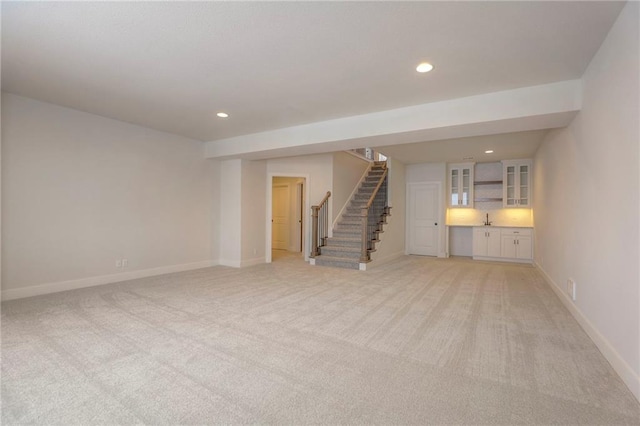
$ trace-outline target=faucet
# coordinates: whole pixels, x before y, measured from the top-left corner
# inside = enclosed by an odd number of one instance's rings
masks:
[[[493,223],[489,221],[489,216],[487,212],[486,217],[486,221],[484,223],[485,226],[489,226]]]

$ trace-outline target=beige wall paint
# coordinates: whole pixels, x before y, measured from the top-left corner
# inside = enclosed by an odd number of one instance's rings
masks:
[[[220,180],[218,181],[220,196],[220,229],[219,240],[215,243],[219,248],[219,264],[227,266],[240,267],[242,258],[242,211],[241,207],[242,201],[242,160],[238,159],[220,161]]]
[[[250,161],[242,160],[242,189],[241,204],[242,202],[241,215],[242,221],[241,226],[242,244],[241,251],[242,255],[241,266],[247,266],[265,262],[265,254],[266,198],[265,184],[266,180],[266,161]]]
[[[557,287],[564,300],[629,387],[640,399],[640,340],[639,205],[639,139],[638,118],[640,114],[639,53],[640,49],[638,27],[640,4],[629,1],[583,77],[583,109],[568,128],[553,131],[546,137],[535,158],[534,210],[536,245],[535,261]],[[567,278],[574,278],[577,284],[577,299],[574,303],[564,296]]]
[[[355,156],[343,151],[333,153],[333,189],[332,191],[333,205],[332,209],[334,221],[335,222],[343,208],[350,200],[350,196],[358,185],[365,171],[369,167],[370,162],[362,158]]]
[[[272,176],[304,176],[308,178],[307,183],[309,196],[306,203],[307,207],[318,203],[325,195],[327,191],[331,191],[333,184],[332,161],[332,154],[321,154],[315,155],[283,158],[267,160],[267,175]],[[309,221],[311,213],[310,208],[305,208],[305,219],[308,223],[305,227],[305,256],[308,256],[310,244],[310,230]],[[329,201],[331,206],[332,202],[331,197]],[[331,207],[328,212],[331,214]]]
[[[48,284],[113,275],[111,282],[124,273],[170,266],[200,264],[211,260],[211,233],[213,166],[204,158],[202,144],[197,141],[10,94],[2,93],[2,291],[38,286],[41,293]],[[128,258],[128,268],[115,268],[116,259]]]
[[[209,159],[212,172],[210,177],[211,183],[211,197],[210,201],[211,209],[211,216],[210,220],[211,228],[210,234],[211,248],[211,256],[212,262],[217,264],[220,257],[220,238],[221,226],[220,228],[222,210],[221,207],[221,187],[220,183],[221,177],[221,161]]]
[[[373,262],[372,267],[382,264],[404,254],[405,250],[406,195],[406,172],[405,165],[393,159],[388,159],[389,173],[389,205],[392,206],[391,212],[391,216],[387,219],[388,223],[384,228],[384,233],[380,234],[381,241],[377,245],[376,252],[372,253]]]
[[[298,176],[309,175],[310,205],[318,204],[327,192],[331,190],[333,186],[332,161],[333,154],[320,154],[304,156],[283,158],[267,160],[267,173],[277,176]]]

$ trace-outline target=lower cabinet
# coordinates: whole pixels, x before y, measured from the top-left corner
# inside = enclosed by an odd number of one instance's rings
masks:
[[[532,259],[532,244],[531,231],[526,229],[522,230],[509,230],[503,229],[501,233],[502,234],[501,249],[501,256],[507,258],[527,260]]]
[[[532,230],[529,228],[511,228],[489,227],[474,227],[473,240],[473,258],[484,260],[495,260],[519,262],[531,262],[533,257],[532,236]]]
[[[491,229],[487,228],[474,228],[473,241],[473,256],[497,257],[501,256],[501,234],[499,229],[495,228]]]

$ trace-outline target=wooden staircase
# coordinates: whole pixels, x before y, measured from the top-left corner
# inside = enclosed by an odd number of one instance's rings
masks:
[[[319,255],[314,257],[316,265],[329,266],[353,269],[360,269],[360,264],[370,262],[369,253],[375,251],[375,245],[379,240],[378,235],[384,231],[383,227],[386,222],[386,218],[390,213],[387,205],[386,186],[386,162],[375,162],[362,182],[358,190],[354,195],[345,211],[333,230],[333,236],[324,239],[324,245],[319,248]],[[369,214],[365,209],[376,189],[379,193],[370,205]],[[367,217],[367,226],[363,231],[363,217]]]

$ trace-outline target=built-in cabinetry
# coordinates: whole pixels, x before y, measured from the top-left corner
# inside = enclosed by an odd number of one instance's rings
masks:
[[[507,160],[502,161],[503,167],[503,204],[504,208],[531,207],[532,203],[531,196],[531,174],[532,164],[531,160]]]
[[[477,169],[481,176],[474,176],[475,163],[456,163],[448,165],[448,207],[474,208],[474,202],[480,203],[478,208],[493,209],[496,203],[501,203],[504,208],[532,207],[531,189],[532,173],[532,161],[529,159],[505,160],[500,163],[479,163]],[[478,189],[475,200],[474,199],[474,186]],[[502,170],[502,180],[500,180],[500,166]]]
[[[484,227],[474,227],[473,238],[473,258],[481,260],[495,260],[515,262],[531,262],[533,257],[532,236],[532,228],[492,227],[482,226]]]
[[[501,234],[499,228],[481,227],[475,227],[473,234],[473,256],[494,257],[501,257]]]
[[[448,168],[449,206],[452,207],[473,207],[473,187],[474,165],[473,163],[458,163],[456,164],[450,164]]]
[[[532,238],[530,229],[507,229],[503,228],[501,231],[501,257],[505,258],[527,260],[532,260]]]

